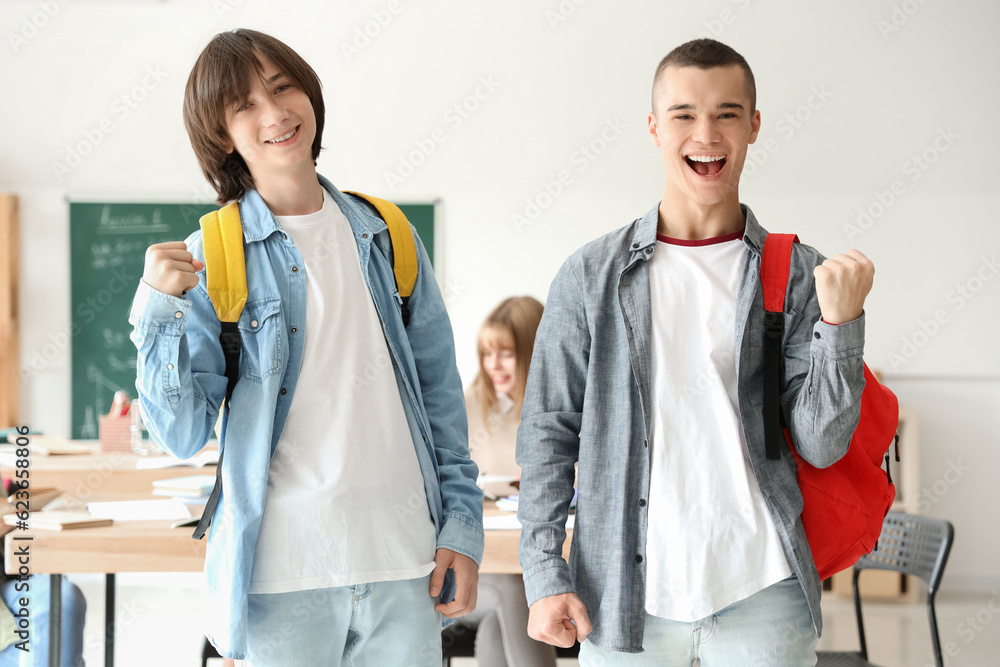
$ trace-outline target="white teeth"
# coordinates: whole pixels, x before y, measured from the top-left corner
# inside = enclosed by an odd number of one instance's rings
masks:
[[[719,161],[725,159],[725,156],[704,156],[688,155],[687,158],[695,162],[710,162]]]
[[[277,143],[291,138],[296,133],[296,129],[294,129],[285,135],[272,140],[267,141],[267,143]]]

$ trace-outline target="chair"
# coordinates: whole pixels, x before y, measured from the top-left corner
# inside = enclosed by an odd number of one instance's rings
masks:
[[[936,619],[934,601],[954,538],[954,529],[949,521],[892,511],[886,516],[876,550],[860,559],[854,567],[852,584],[860,644],[860,652],[818,652],[818,667],[856,667],[871,666],[868,656],[858,584],[860,572],[865,569],[877,569],[894,571],[922,578],[927,585],[927,609],[936,667],[944,667]]]
[[[442,630],[442,647],[443,667],[451,667],[451,658],[462,657],[474,657],[476,628],[458,624],[454,624]],[[568,648],[556,647],[556,655],[560,658],[574,658],[579,656],[580,643],[576,642],[573,646]]]

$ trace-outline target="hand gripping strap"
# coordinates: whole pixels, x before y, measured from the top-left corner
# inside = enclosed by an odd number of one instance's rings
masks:
[[[765,335],[763,347],[763,415],[766,458],[770,460],[780,460],[780,447],[784,439],[780,409],[781,345],[784,329],[784,305],[790,271],[790,263],[793,244],[798,241],[797,235],[781,234],[769,234],[765,240],[761,263],[761,281],[763,290]]]
[[[242,227],[237,202],[231,202],[221,209],[207,214],[200,219],[206,268],[206,288],[220,321],[225,322],[237,322],[247,299],[247,289]]]
[[[401,297],[408,298],[412,293],[418,274],[418,269],[416,247],[411,228],[405,214],[394,204],[386,200],[348,190],[345,194],[351,194],[362,198],[374,206],[387,225],[393,249],[394,259],[394,272],[399,293]]]

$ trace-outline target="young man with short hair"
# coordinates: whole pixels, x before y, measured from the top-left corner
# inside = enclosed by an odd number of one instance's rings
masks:
[[[519,516],[523,525],[520,554],[530,611],[529,632],[534,638],[565,646],[581,640],[580,665],[813,665],[821,621],[819,601],[821,586],[800,519],[802,503],[792,454],[784,447],[780,460],[766,460],[761,410],[764,324],[759,271],[765,232],[737,195],[745,154],[761,128],[753,76],[743,56],[715,40],[695,40],[673,50],[657,68],[647,129],[660,152],[665,176],[663,200],[640,219],[583,247],[567,260],[552,283],[535,346],[518,437],[517,459],[522,469]],[[809,246],[795,244],[786,307],[781,405],[799,453],[814,466],[828,466],[845,454],[858,419],[863,382],[864,300],[872,285],[873,265],[856,250],[826,260]],[[569,565],[560,557],[576,461],[579,465],[579,496]]]
[[[325,116],[320,84],[311,66],[282,42],[253,30],[216,34],[195,64],[187,85],[183,116],[200,165],[223,203],[237,199],[242,223],[248,294],[238,325],[241,341],[239,378],[222,420],[223,490],[209,533],[203,610],[209,637],[224,656],[267,667],[338,664],[367,665],[440,665],[442,615],[453,619],[475,608],[478,571],[483,549],[482,494],[475,484],[477,470],[468,453],[466,415],[450,325],[426,252],[415,232],[419,269],[405,326],[393,271],[392,246],[386,224],[364,200],[344,194],[315,171]],[[184,241],[151,245],[130,318],[139,355],[137,385],[150,432],[159,444],[183,459],[207,443],[228,388],[218,319],[207,294],[201,231]]]

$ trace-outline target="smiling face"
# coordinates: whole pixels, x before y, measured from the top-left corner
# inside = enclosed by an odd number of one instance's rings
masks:
[[[268,59],[260,56],[261,72],[259,77],[253,77],[247,99],[235,102],[226,112],[226,126],[231,143],[226,152],[236,151],[244,160],[255,182],[259,183],[275,176],[313,168],[312,144],[316,134],[316,117],[308,95]]]
[[[736,65],[706,68],[669,66],[662,73],[658,86],[655,109],[648,117],[648,127],[652,143],[660,148],[666,183],[664,197],[704,211],[717,206],[739,206],[738,184],[749,144],[755,142],[760,125],[760,114],[753,109],[746,91],[743,69]]]
[[[517,398],[516,393],[518,385],[518,365],[513,336],[510,331],[498,326],[484,327],[480,334],[479,349],[482,370],[490,380],[497,394],[505,394],[512,398]]]

